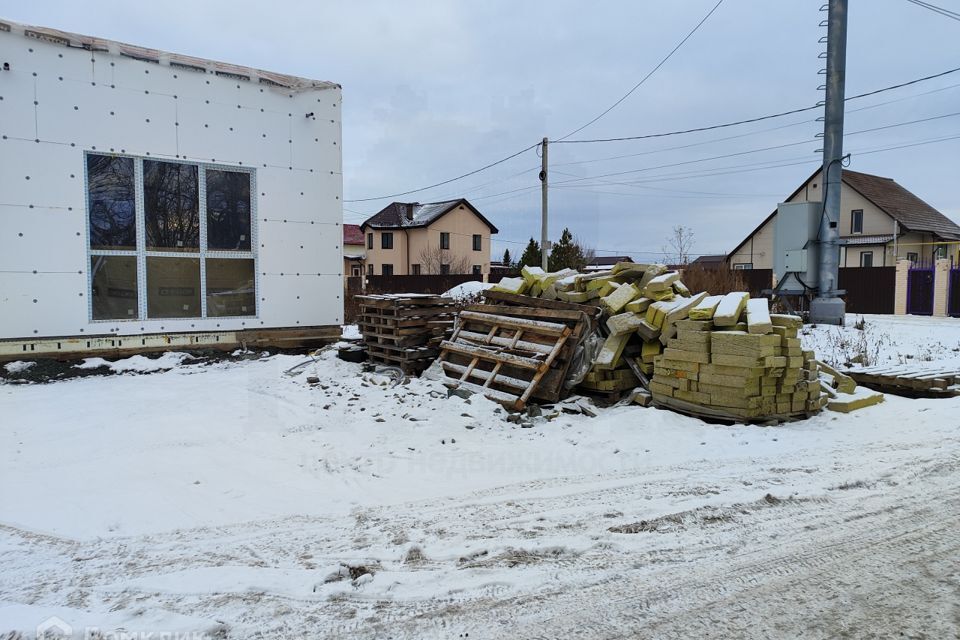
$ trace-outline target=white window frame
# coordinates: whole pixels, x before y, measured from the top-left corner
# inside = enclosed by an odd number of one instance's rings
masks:
[[[863,209],[852,209],[851,212],[851,235],[862,235],[863,231],[863,221],[864,213]],[[857,214],[859,214],[859,229],[854,228],[856,227],[855,222],[857,218]]]
[[[860,267],[873,267],[874,252],[872,250],[868,251],[860,251],[859,257]],[[864,265],[864,256],[869,256],[871,265]]]
[[[748,270],[753,268],[753,263],[735,263],[732,268],[735,270]]]
[[[147,156],[141,156],[86,150],[83,155],[83,182],[85,205],[85,219],[88,319],[89,323],[103,323],[160,321],[169,322],[205,320],[259,319],[261,312],[261,287],[258,256],[257,193],[255,168],[211,163],[204,163]],[[146,250],[146,237],[143,164],[145,160],[195,166],[198,168],[198,194],[200,238],[198,250],[185,252]],[[133,158],[134,167],[136,250],[95,250],[90,248],[90,209],[88,163],[87,158],[92,155]],[[250,217],[251,251],[239,251],[207,250],[206,169],[245,173],[250,176]],[[148,317],[146,264],[148,257],[200,259],[200,315],[185,317]],[[137,318],[93,319],[93,272],[90,266],[92,256],[118,256],[135,257],[137,261]],[[207,316],[207,299],[206,263],[207,258],[223,259],[254,260],[254,314],[238,316]]]

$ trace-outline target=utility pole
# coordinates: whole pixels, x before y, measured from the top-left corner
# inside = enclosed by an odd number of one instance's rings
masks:
[[[541,181],[542,205],[541,236],[541,266],[544,271],[548,271],[548,245],[549,241],[548,236],[548,138],[544,137],[542,141],[542,165],[539,177]]]
[[[818,294],[811,303],[810,318],[812,323],[842,325],[845,317],[845,303],[838,295],[837,288],[839,257],[839,221],[842,179],[843,135],[844,114],[847,14],[848,0],[829,0],[826,82],[822,183],[824,200],[819,232],[820,242]]]

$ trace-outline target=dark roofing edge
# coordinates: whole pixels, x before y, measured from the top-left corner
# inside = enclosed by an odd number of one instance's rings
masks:
[[[853,190],[880,210],[892,218],[902,227],[908,232],[925,233],[929,233],[942,239],[949,240],[932,229],[924,231],[912,228],[901,221],[900,219],[850,183],[845,183]],[[860,174],[891,181],[898,187],[912,196],[949,221],[954,222],[937,209],[899,183],[895,179],[859,172],[855,172]]]
[[[385,225],[372,227],[378,229],[393,229],[398,230],[416,228],[424,228],[437,221],[462,204],[466,205],[477,217],[489,227],[491,234],[495,234],[499,233],[498,228],[494,225],[465,198],[460,198],[451,202],[451,205],[438,215],[428,224],[423,224],[407,226],[401,225]],[[374,226],[367,223],[381,212],[378,212],[365,220],[359,227],[363,230],[369,226]],[[434,204],[436,203],[419,203],[422,205]],[[407,203],[398,203],[402,205]]]

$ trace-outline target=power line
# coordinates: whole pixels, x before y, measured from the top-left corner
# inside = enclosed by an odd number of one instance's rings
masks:
[[[709,140],[649,150],[641,152],[583,160],[571,161],[550,164],[553,167],[576,165],[651,155],[668,151],[684,149],[753,136],[769,132],[817,122],[817,119],[807,119],[791,123],[713,139]],[[902,97],[855,109],[848,110],[847,114],[855,113],[870,110],[891,104],[924,96],[960,87],[959,83],[916,94]],[[557,172],[554,168],[553,172]]]
[[[573,131],[558,139],[558,141],[564,140],[590,126],[602,118],[625,100],[642,85],[664,65],[694,34],[720,6],[724,0],[719,0],[716,4],[678,44],[646,75],[625,94],[610,106],[593,119]]]
[[[557,184],[620,176],[663,168],[668,168],[746,155],[795,146],[809,144],[812,140],[802,140],[793,142],[708,157],[682,161],[642,168],[583,177],[572,176],[574,180],[561,181]],[[960,116],[960,111],[951,113],[939,115],[849,132],[845,135],[849,136],[921,123],[952,117]],[[572,175],[559,172],[555,172],[564,175]]]
[[[930,3],[919,0],[906,0],[909,2],[932,11],[945,17],[960,21],[960,13],[934,5]]]
[[[421,188],[375,197],[371,197],[359,199],[345,199],[344,202],[365,202],[393,198],[423,191],[447,184],[476,174],[503,163],[537,147],[540,143],[535,143],[515,153],[477,169],[453,178],[446,180]]]
[[[769,115],[727,123],[683,130],[629,137],[588,140],[559,140],[555,143],[567,144],[618,141],[657,138],[730,127],[804,112],[819,108],[823,105],[816,105],[808,107],[800,108]],[[453,178],[424,187],[387,195],[357,199],[344,199],[344,203],[369,202],[402,196],[423,191],[454,182],[481,172],[503,163],[539,146],[537,142],[513,154],[474,170]],[[847,98],[848,101],[857,99],[904,87],[951,74],[960,71],[960,66],[940,73],[930,75]]]
[[[777,118],[822,108],[822,104],[815,105],[747,119],[725,123],[681,130],[634,136],[627,136],[610,138],[575,140],[557,140],[554,144],[572,144],[595,143],[626,141],[665,137],[725,128]],[[846,98],[846,101],[855,100],[929,80],[937,78],[960,71],[960,66],[946,71],[890,86]]]

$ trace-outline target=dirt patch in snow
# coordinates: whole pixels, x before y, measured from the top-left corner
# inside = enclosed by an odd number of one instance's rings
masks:
[[[615,533],[629,534],[646,533],[663,533],[693,527],[728,523],[736,521],[740,516],[746,515],[758,510],[790,503],[796,503],[810,500],[801,498],[779,498],[769,493],[753,503],[737,504],[726,507],[705,506],[690,510],[666,515],[651,519],[609,527],[608,531]]]

